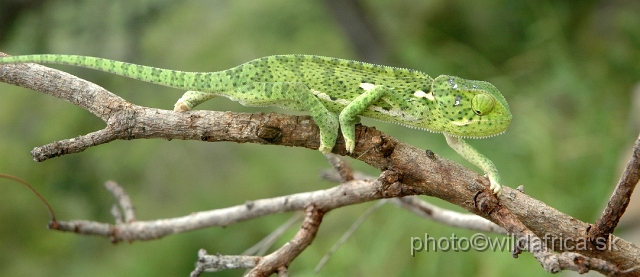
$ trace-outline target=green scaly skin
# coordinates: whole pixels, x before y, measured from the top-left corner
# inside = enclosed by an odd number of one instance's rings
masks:
[[[506,100],[492,84],[445,75],[434,78],[418,71],[372,64],[349,60],[309,55],[283,55],[263,57],[226,70],[214,72],[186,72],[163,69],[92,57],[68,55],[27,55],[0,58],[0,64],[15,63],[49,63],[79,66],[108,72],[160,85],[188,90],[175,104],[174,111],[186,111],[216,96],[224,96],[247,106],[277,106],[294,110],[310,112],[320,130],[320,152],[329,154],[335,144],[340,126],[349,154],[355,150],[355,125],[362,116],[445,134],[449,145],[466,159],[483,170],[489,177],[492,191],[497,194],[501,193],[500,177],[493,163],[465,142],[462,138],[481,138],[494,136],[505,131],[512,119]]]

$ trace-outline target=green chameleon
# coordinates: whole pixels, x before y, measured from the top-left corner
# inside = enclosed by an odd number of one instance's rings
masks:
[[[70,55],[26,55],[0,58],[0,64],[15,63],[51,63],[87,67],[161,85],[188,90],[175,104],[174,111],[186,111],[216,96],[224,96],[247,106],[277,106],[293,110],[310,112],[320,131],[320,152],[330,153],[335,144],[340,126],[344,138],[347,152],[352,153],[355,147],[355,125],[362,116],[444,134],[448,144],[463,157],[486,173],[491,183],[490,189],[497,194],[501,193],[500,177],[493,163],[465,142],[462,138],[486,138],[503,133],[511,122],[512,117],[506,101],[495,86],[487,82],[462,79],[458,77],[443,75],[433,78],[419,71],[385,66],[335,58],[309,55],[279,55],[260,58],[226,70],[214,72],[184,72],[151,67],[100,58]]]

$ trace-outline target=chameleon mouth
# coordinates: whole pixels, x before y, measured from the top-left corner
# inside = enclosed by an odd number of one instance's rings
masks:
[[[466,139],[480,139],[489,138],[500,135],[506,132],[506,128],[509,124],[511,120],[500,120],[478,119],[475,120],[471,119],[461,121],[452,121],[451,124],[457,127],[461,127],[476,123],[492,123],[500,125],[505,125],[504,130],[496,133],[485,135],[458,135],[445,132],[446,134],[457,138]]]
[[[447,132],[439,130],[434,130],[427,128],[408,124],[400,122],[392,122],[384,120],[373,118],[374,120],[382,122],[393,123],[412,129],[427,131],[431,133],[440,133],[448,135],[454,137],[462,139],[480,139],[489,138],[500,135],[506,132],[506,127],[500,132],[488,135],[472,136],[474,135],[457,135]],[[490,122],[498,124],[504,124],[505,122],[508,127],[510,120],[500,120],[478,119],[474,120],[470,119],[465,121],[451,121],[453,125],[457,127],[462,126],[466,126],[473,123],[484,122]]]

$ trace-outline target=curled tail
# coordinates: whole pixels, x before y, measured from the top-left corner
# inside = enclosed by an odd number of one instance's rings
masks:
[[[0,64],[21,63],[43,63],[69,65],[83,67],[111,73],[143,81],[170,87],[188,90],[205,91],[214,91],[222,89],[220,86],[225,83],[220,79],[224,77],[218,72],[192,72],[178,71],[134,64],[101,58],[73,55],[42,54],[44,55],[25,55],[4,57],[0,57]]]

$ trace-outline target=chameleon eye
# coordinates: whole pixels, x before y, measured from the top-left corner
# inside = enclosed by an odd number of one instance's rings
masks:
[[[493,97],[489,95],[482,93],[475,95],[472,99],[471,103],[471,107],[473,111],[476,115],[482,116],[487,114],[491,112],[493,109],[495,105],[495,101]]]

